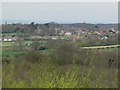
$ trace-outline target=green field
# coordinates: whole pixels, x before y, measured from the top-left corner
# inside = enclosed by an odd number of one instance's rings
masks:
[[[2,46],[4,47],[5,46],[14,46],[12,45],[19,43],[17,42],[2,42]],[[23,45],[30,44],[32,44],[33,41],[22,41]],[[39,43],[45,45],[46,43],[46,41],[39,41]]]
[[[24,54],[25,53],[21,51],[21,52],[8,51],[6,51],[2,52],[2,54],[3,58],[5,56],[13,57],[20,56]]]
[[[12,57],[21,55],[25,53],[24,51],[10,51],[4,50],[4,49],[3,47],[2,55],[5,56],[12,56]],[[114,52],[118,52],[118,49],[120,48],[107,48],[103,49],[94,49],[100,52],[108,52],[109,53]],[[39,50],[38,52],[46,54],[50,52],[52,49],[48,49],[44,50]],[[93,48],[92,50],[94,50]],[[27,41],[27,43],[28,43],[28,42]],[[30,43],[31,43],[31,42],[30,41]],[[9,44],[10,46],[10,43]],[[6,46],[7,46],[7,45],[6,44]]]
[[[118,49],[120,49],[120,48],[106,48],[104,49],[99,49],[100,51],[107,52],[118,52]]]
[[[15,42],[2,42],[2,46],[12,46],[14,43]]]

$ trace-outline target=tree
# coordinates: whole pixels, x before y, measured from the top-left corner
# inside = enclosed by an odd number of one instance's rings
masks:
[[[31,22],[31,25],[34,26],[34,22]]]
[[[56,63],[60,65],[64,65],[73,63],[73,60],[75,60],[74,54],[75,55],[77,50],[73,45],[69,43],[66,43],[57,47],[56,48],[51,54],[51,60],[53,60],[53,63]]]
[[[40,46],[39,40],[38,39],[34,39],[34,40],[31,46],[32,50],[36,51],[39,50]]]

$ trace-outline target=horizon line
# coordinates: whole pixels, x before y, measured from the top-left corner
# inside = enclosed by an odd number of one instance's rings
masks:
[[[42,21],[30,20],[0,20],[1,24],[6,24],[4,23],[11,24],[19,24],[17,23],[26,24],[31,24],[29,23],[34,22],[36,24],[42,24],[54,22],[54,23],[63,24],[75,24],[80,23],[93,24],[118,24],[120,22],[110,22],[106,23],[102,22],[88,22],[84,21],[80,22],[69,22],[55,21],[44,21],[40,20]]]

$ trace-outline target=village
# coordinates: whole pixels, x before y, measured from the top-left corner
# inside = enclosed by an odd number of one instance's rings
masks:
[[[5,47],[3,46],[7,46],[11,45],[10,46],[14,43],[18,42],[20,40],[24,41],[26,46],[31,46],[32,42],[37,39],[39,42],[43,42],[43,41],[45,42],[51,40],[55,41],[58,40],[66,40],[72,42],[82,42],[86,43],[82,46],[94,46],[98,45],[96,46],[107,45],[117,45],[117,41],[114,40],[118,37],[118,35],[119,31],[114,29],[115,28],[112,28],[108,30],[100,30],[96,31],[84,30],[79,29],[68,31],[60,30],[59,34],[57,31],[55,35],[56,36],[44,36],[36,35],[36,36],[34,35],[26,37],[20,37],[16,35],[4,35],[4,33],[2,39],[0,36],[0,41],[4,42],[3,43],[3,45],[1,46]],[[109,44],[108,42],[109,40]],[[89,44],[86,44],[87,43]]]
[[[19,38],[22,38],[23,40],[27,40],[25,39],[30,40],[38,39],[41,40],[50,40],[48,39],[56,40],[61,39],[70,40],[74,42],[78,40],[83,40],[88,38],[95,39],[103,41],[107,41],[107,40],[111,39],[111,37],[117,36],[119,32],[119,31],[113,28],[111,28],[107,30],[106,29],[100,30],[102,29],[98,30],[83,30],[79,28],[75,29],[73,28],[69,30],[70,29],[64,30],[66,29],[56,28],[55,29],[55,34],[51,36],[49,35],[44,36],[38,35],[30,35],[26,37],[23,36],[21,37],[20,36],[16,34],[12,34],[11,36],[11,34],[7,35],[3,33],[2,37],[0,37],[0,41],[7,42],[14,42],[18,40],[19,40]],[[38,31],[40,31],[38,27],[37,26]]]

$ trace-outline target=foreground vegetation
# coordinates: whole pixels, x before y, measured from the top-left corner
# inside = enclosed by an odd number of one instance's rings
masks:
[[[50,63],[35,64],[31,64],[27,62],[26,63],[28,64],[25,64],[25,61],[19,62],[19,63],[15,61],[15,62],[6,66],[4,64],[3,69],[7,71],[3,71],[3,88],[94,88],[92,87],[99,88],[113,88],[117,87],[117,81],[118,83],[117,75],[118,71],[113,69],[106,69],[102,70],[98,68],[92,67],[82,67],[78,65],[72,64],[74,65],[63,66],[59,67]],[[114,75],[109,75],[112,73]],[[19,68],[18,66],[19,64]]]
[[[29,50],[31,51],[24,52],[24,54],[14,57],[3,57],[3,70],[2,77],[3,83],[2,81],[3,88],[117,88],[118,86],[118,64],[117,66],[118,60],[118,48],[101,49],[91,50],[80,50],[78,49],[78,45],[70,43],[65,43],[61,45],[54,45],[56,46],[51,45],[52,50],[51,50],[47,53],[40,53],[44,51],[42,50],[38,51],[34,50]],[[110,61],[113,60],[113,62]]]

